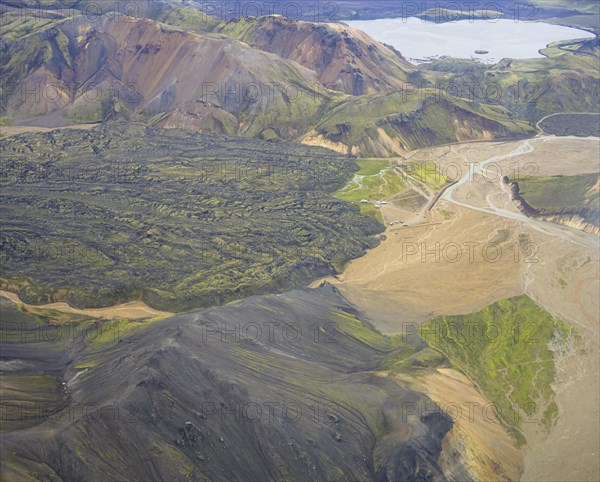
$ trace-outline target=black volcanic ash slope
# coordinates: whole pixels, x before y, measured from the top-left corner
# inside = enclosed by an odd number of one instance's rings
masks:
[[[3,434],[2,443],[3,463],[2,480],[135,480],[262,480],[446,480],[437,465],[442,439],[452,424],[441,412],[427,417],[403,417],[403,407],[425,400],[423,396],[373,372],[384,357],[400,347],[355,318],[353,308],[329,285],[316,290],[299,290],[280,295],[259,296],[225,306],[184,314],[149,325],[144,331],[116,342],[101,340],[73,343],[62,375],[67,385],[69,413]],[[239,324],[241,335],[255,340],[235,340],[232,332],[224,342],[221,334]],[[263,328],[262,335],[257,336],[256,326]]]

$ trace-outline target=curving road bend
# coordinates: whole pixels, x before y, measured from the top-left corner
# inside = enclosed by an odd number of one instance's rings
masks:
[[[473,180],[476,174],[480,174],[488,164],[501,161],[533,152],[535,147],[531,144],[531,139],[525,139],[516,148],[504,155],[493,156],[476,165],[471,169],[455,184],[447,188],[440,199],[465,208],[490,214],[514,220],[526,224],[537,231],[547,235],[559,237],[586,248],[600,249],[600,239],[593,235],[577,229],[529,217],[519,212],[506,209],[494,204],[490,195],[486,196],[487,207],[476,206],[457,199],[456,192],[462,185]],[[502,192],[509,196],[501,179],[498,183]],[[588,138],[597,142],[598,138]],[[542,141],[547,137],[538,137]]]

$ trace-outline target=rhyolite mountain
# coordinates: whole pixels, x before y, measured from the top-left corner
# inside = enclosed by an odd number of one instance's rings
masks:
[[[243,41],[254,47],[276,54],[281,57],[290,59],[316,72],[320,82],[331,88],[353,95],[361,95],[387,91],[405,87],[409,74],[416,71],[416,67],[404,59],[401,54],[391,47],[375,41],[369,36],[358,30],[341,23],[317,23],[293,21],[284,17],[271,16],[230,21],[219,27],[219,31]]]
[[[434,143],[526,136],[534,131],[528,123],[512,119],[509,111],[450,96],[436,103],[435,114],[424,100],[427,93],[403,87],[416,70],[396,51],[343,24],[312,24],[275,17],[215,23],[195,21],[193,30],[175,13],[155,15],[179,27],[148,19],[109,14],[92,19],[78,14],[46,13],[30,16],[26,10],[9,10],[3,14],[0,76],[3,80],[0,110],[4,123],[52,127],[83,123],[93,123],[122,118],[161,127],[177,127],[195,131],[262,138],[268,140],[289,139],[332,148],[340,152],[361,156],[398,154]],[[434,124],[418,121],[432,116],[444,121]]]

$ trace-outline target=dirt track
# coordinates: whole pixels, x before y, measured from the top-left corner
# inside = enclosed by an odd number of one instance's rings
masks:
[[[41,310],[53,310],[65,313],[78,314],[94,318],[111,319],[116,318],[137,319],[141,319],[171,316],[173,313],[155,310],[140,301],[135,301],[110,307],[94,309],[80,309],[74,308],[64,302],[59,302],[42,305],[30,305],[23,302],[16,294],[0,290],[0,296],[1,296],[21,305],[28,311],[34,313]]]
[[[4,126],[0,128],[0,138],[9,137],[16,135],[19,135],[27,133],[48,132],[59,129],[78,129],[89,130],[99,125],[97,124],[79,124],[77,125],[71,125],[63,127],[57,127],[51,128],[39,126]]]

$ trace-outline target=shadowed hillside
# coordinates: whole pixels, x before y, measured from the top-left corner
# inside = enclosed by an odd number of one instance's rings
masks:
[[[329,286],[320,289],[296,291],[279,296],[255,297],[233,305],[196,312],[148,324],[127,337],[82,337],[71,344],[56,379],[64,381],[64,401],[58,411],[37,416],[37,426],[28,429],[25,421],[2,437],[2,480],[35,480],[40,477],[67,480],[283,480],[364,480],[447,481],[437,463],[442,439],[452,426],[451,419],[439,409],[420,417],[406,417],[409,410],[428,400],[424,396],[374,372],[382,358],[402,350],[402,345],[375,332],[356,318],[354,309]],[[36,344],[15,344],[12,351],[26,361]],[[12,372],[23,384],[36,370]],[[14,419],[20,405],[5,398]],[[465,478],[467,474],[457,461],[454,469]]]

